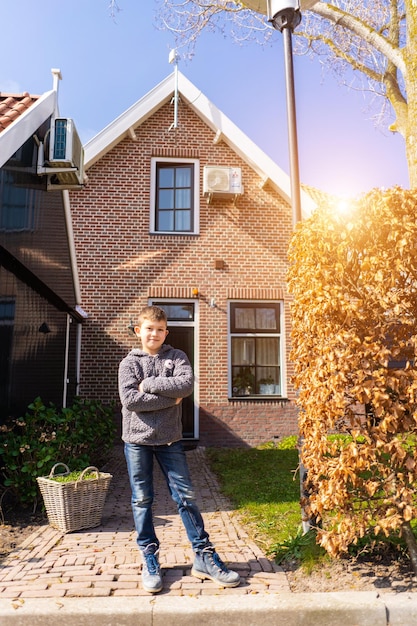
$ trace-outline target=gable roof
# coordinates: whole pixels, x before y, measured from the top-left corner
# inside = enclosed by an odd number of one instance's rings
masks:
[[[177,79],[179,96],[214,132],[216,141],[222,140],[248,164],[260,177],[264,185],[269,184],[287,201],[291,204],[291,190],[290,177],[226,116],[193,84],[178,70],[166,78],[101,131],[85,145],[85,169],[87,170],[125,137],[134,134],[134,129],[148,119],[156,111],[172,99],[175,92],[175,84]],[[304,215],[309,215],[315,207],[314,201],[308,194],[301,190],[302,211]]]
[[[56,104],[56,92],[52,90],[46,93],[32,102],[30,106],[23,110],[8,124],[4,130],[0,128],[0,167],[2,167],[9,159],[25,142],[30,137],[34,134],[41,124],[53,114]],[[14,108],[14,112],[19,112]]]
[[[54,82],[53,89],[40,96],[30,95],[26,92],[20,95],[8,94],[0,94],[0,167],[2,167],[10,158],[35,132],[50,116],[57,112],[58,108],[57,100],[58,88],[58,82],[61,78],[60,70],[53,69]]]

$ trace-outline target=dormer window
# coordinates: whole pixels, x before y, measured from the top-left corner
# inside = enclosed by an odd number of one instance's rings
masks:
[[[153,158],[152,162],[151,179],[151,224],[150,229],[151,233],[166,234],[197,234],[199,227],[199,161],[194,159],[171,159]]]

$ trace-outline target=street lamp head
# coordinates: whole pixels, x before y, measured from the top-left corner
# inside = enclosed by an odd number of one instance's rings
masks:
[[[268,21],[271,23],[274,28],[281,31],[285,28],[288,28],[292,31],[298,26],[301,20],[300,4],[299,0],[266,0]]]
[[[266,0],[267,4],[268,17],[270,17],[282,10],[287,9],[300,10],[300,0]]]
[[[244,0],[241,2],[246,8],[260,13],[266,15],[268,14],[267,5],[268,0]],[[302,12],[311,9],[319,0],[300,0],[298,4],[299,4],[299,8]],[[285,3],[289,5],[289,2]]]

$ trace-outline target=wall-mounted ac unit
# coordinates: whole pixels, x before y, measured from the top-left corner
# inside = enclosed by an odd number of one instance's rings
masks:
[[[48,175],[48,188],[65,188],[78,187],[83,184],[84,174],[84,152],[82,144],[75,127],[73,120],[68,118],[56,118],[52,120],[49,141],[49,147],[45,156],[48,167],[57,170]]]
[[[203,190],[204,194],[243,194],[243,189],[241,179],[241,168],[236,167],[214,166],[204,166]]]

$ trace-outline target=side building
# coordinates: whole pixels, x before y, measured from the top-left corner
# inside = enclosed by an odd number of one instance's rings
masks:
[[[45,403],[53,402],[59,406],[66,406],[78,392],[81,324],[85,316],[81,308],[80,293],[73,238],[68,189],[79,188],[82,175],[83,150],[73,127],[68,134],[70,121],[63,119],[58,123],[58,82],[61,78],[59,70],[53,70],[54,80],[53,89],[41,96],[0,93],[0,381],[0,423],[12,416],[23,415],[29,403],[39,395]],[[68,161],[68,154],[54,160],[53,152],[54,142],[58,144],[59,124],[64,135],[60,139],[73,141],[78,164]]]

